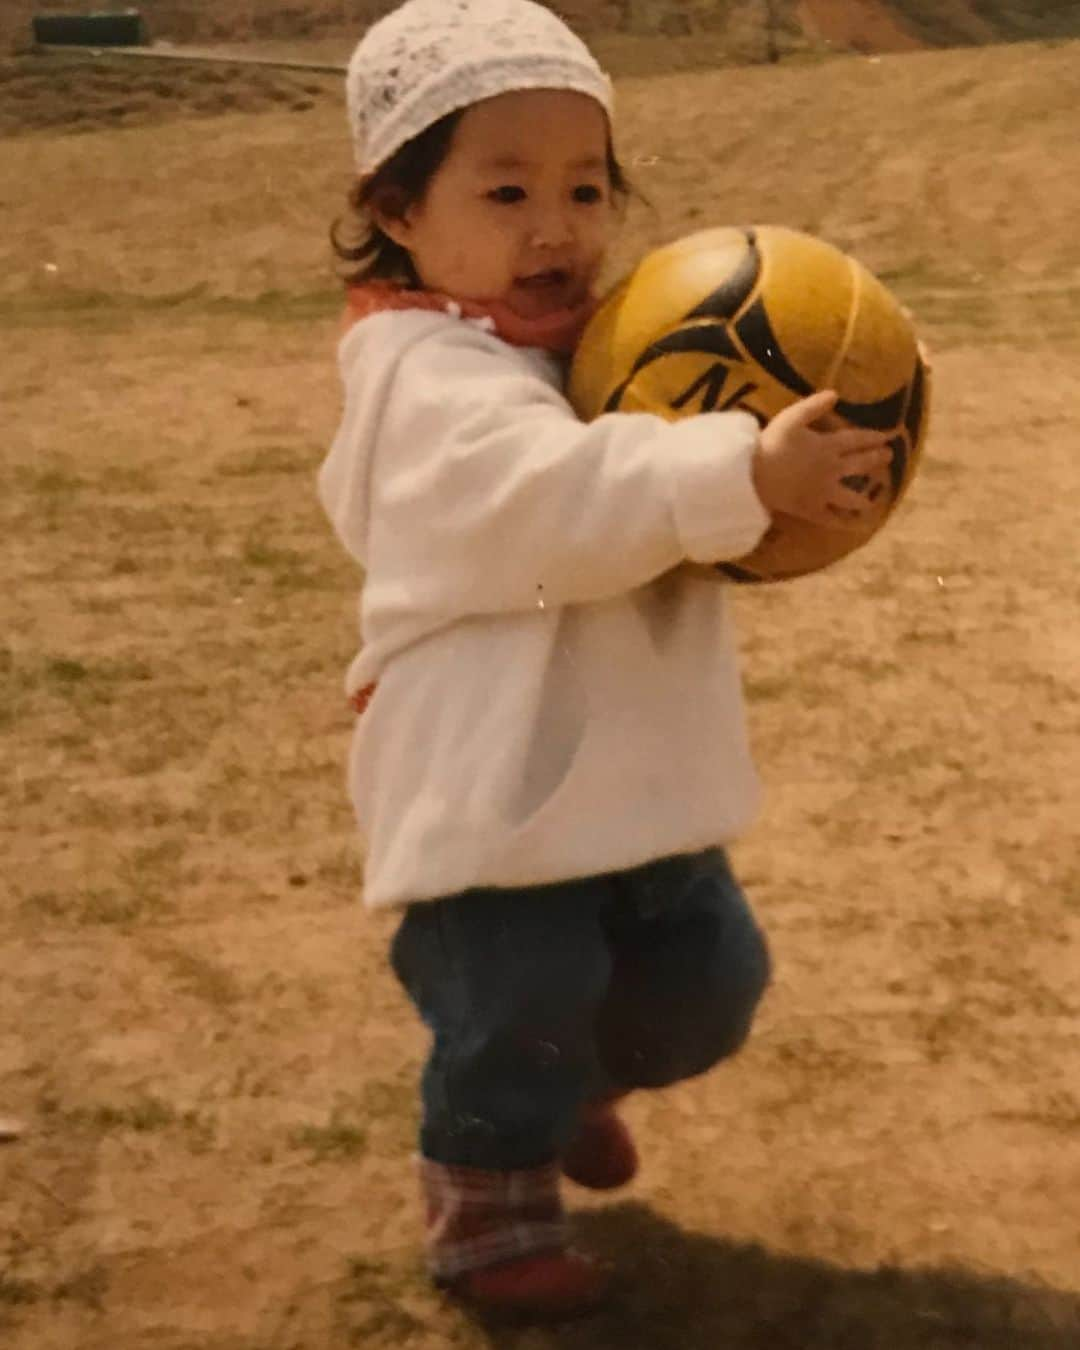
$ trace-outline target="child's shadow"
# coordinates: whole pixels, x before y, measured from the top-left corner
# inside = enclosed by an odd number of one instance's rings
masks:
[[[573,1350],[791,1350],[1037,1350],[1076,1350],[1080,1345],[1080,1295],[948,1268],[856,1270],[771,1254],[763,1248],[684,1231],[633,1202],[580,1216],[582,1235],[592,1249],[618,1262],[617,1294],[609,1308],[581,1321],[529,1332],[490,1323],[483,1326],[492,1346],[504,1350],[558,1346]]]

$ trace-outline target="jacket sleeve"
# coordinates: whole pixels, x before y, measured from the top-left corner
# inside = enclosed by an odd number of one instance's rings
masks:
[[[537,372],[531,358],[462,323],[406,350],[384,396],[369,479],[367,563],[371,580],[407,590],[409,607],[450,615],[502,612],[605,600],[639,587],[682,561],[712,562],[742,556],[755,546],[770,520],[751,486],[751,459],[758,440],[757,423],[745,413],[706,414],[675,424],[647,414],[610,414],[583,425],[562,395]]]

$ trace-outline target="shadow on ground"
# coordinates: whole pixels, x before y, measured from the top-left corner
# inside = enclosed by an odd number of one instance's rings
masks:
[[[530,1350],[546,1345],[575,1350],[777,1350],[1028,1350],[1074,1350],[1080,1343],[1080,1296],[997,1277],[981,1277],[959,1269],[882,1269],[866,1272],[772,1254],[765,1250],[682,1230],[638,1205],[628,1204],[581,1217],[582,1236],[591,1248],[619,1263],[619,1295],[609,1310],[579,1322],[528,1334]],[[522,1346],[522,1330],[486,1323],[482,1329],[496,1350]]]

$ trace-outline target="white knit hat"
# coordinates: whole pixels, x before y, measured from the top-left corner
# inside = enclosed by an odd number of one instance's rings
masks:
[[[585,45],[551,10],[531,0],[409,0],[367,30],[351,57],[346,80],[347,105],[357,167],[362,176],[372,173],[402,146],[444,116],[478,101],[508,92],[533,89],[555,89],[579,92],[596,99],[611,116],[613,104],[612,84]]]

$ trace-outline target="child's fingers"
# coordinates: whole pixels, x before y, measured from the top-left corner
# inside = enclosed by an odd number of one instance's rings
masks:
[[[865,535],[872,527],[882,513],[881,500],[872,502],[853,494],[842,496],[836,493],[836,499],[826,503],[821,523],[831,529],[839,529]]]
[[[873,450],[850,455],[835,461],[835,477],[843,487],[852,489],[873,500],[890,481],[891,469],[891,453]]]
[[[818,417],[811,425],[812,430],[822,433],[829,433],[849,429],[852,425],[833,410]]]
[[[829,503],[826,507],[822,519],[815,522],[832,530],[837,530],[854,534],[866,535],[869,531],[870,525],[865,512],[857,512]]]
[[[828,433],[828,447],[843,458],[858,457],[865,454],[876,454],[887,458],[891,455],[887,434],[862,428],[849,427],[841,431]]]
[[[830,500],[848,509],[860,511],[872,510],[880,497],[880,490],[884,485],[884,478],[875,474],[845,475],[835,485],[828,495]]]
[[[846,522],[851,528],[864,530],[887,510],[890,498],[885,490],[886,484],[879,475],[865,475],[844,476],[829,493],[826,509],[833,524]]]
[[[835,391],[825,390],[814,394],[800,400],[784,409],[773,418],[771,425],[784,431],[789,431],[809,427],[832,412],[838,397]]]

